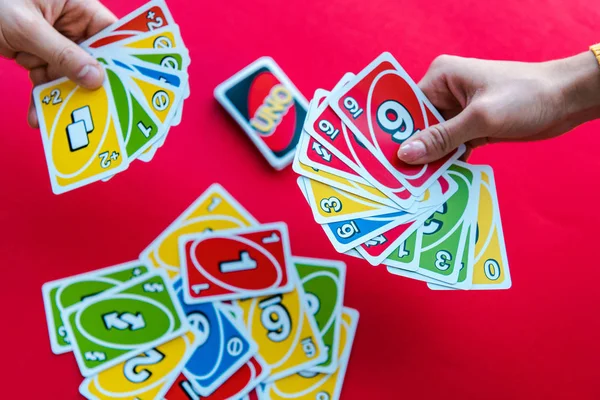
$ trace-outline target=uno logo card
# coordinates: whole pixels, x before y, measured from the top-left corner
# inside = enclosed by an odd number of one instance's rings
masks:
[[[256,220],[228,193],[219,184],[214,184],[204,193],[180,216],[143,251],[140,258],[147,261],[147,265],[167,270],[171,279],[180,273],[179,237],[183,235],[241,228],[258,224]]]
[[[249,339],[249,335],[242,329],[238,327],[232,317],[219,307],[218,303],[208,303],[191,305],[184,303],[181,280],[174,282],[174,288],[187,319],[198,339],[197,346],[186,364],[183,372],[196,392],[204,396],[210,395],[217,388],[250,360],[257,350],[256,344]]]
[[[338,89],[331,95],[330,102],[332,108],[359,139],[368,151],[377,154],[376,158],[388,170],[382,176],[390,174],[397,179],[414,195],[419,195],[445,172],[448,168],[466,149],[463,145],[453,153],[438,161],[424,166],[412,166],[401,162],[397,157],[397,150],[399,146],[417,132],[444,121],[442,117],[392,55],[388,53],[383,53],[363,70],[359,75],[346,85]],[[364,165],[365,169],[373,172],[376,180],[380,179],[376,166]]]
[[[82,43],[82,47],[88,47],[94,49],[100,48],[131,37],[137,35],[155,30],[161,28],[176,25],[164,0],[153,0],[127,15],[127,16]]]
[[[307,101],[275,62],[270,57],[262,57],[220,85],[215,90],[215,96],[217,100],[238,123],[268,161],[275,169],[280,170],[290,164],[303,129],[303,125],[307,114],[308,105]]]
[[[62,318],[62,312],[68,308],[87,300],[96,295],[130,280],[137,278],[148,272],[148,268],[140,261],[134,261],[67,278],[45,283],[42,288],[46,316],[52,350],[54,354],[61,354],[71,351],[71,341],[67,334]]]
[[[211,400],[234,399],[242,399],[268,376],[269,371],[264,362],[258,356],[254,356],[243,366],[237,371],[224,383],[211,394],[207,396],[201,396],[200,393],[196,392],[190,382],[185,375],[180,374],[171,388],[165,396],[165,400]]]
[[[179,239],[184,298],[187,303],[203,303],[217,300],[221,301],[283,293],[293,290],[294,284],[290,278],[293,267],[287,226],[283,223],[277,223],[220,232],[210,232],[198,235],[184,235]]]
[[[184,335],[175,338],[170,341],[141,353],[122,363],[103,371],[92,377],[85,379],[80,386],[79,390],[82,395],[88,399],[106,400],[113,399],[127,399],[150,400],[163,398],[175,380],[177,372],[182,370],[187,360],[191,355],[195,346],[195,337],[193,333],[189,332]]]
[[[113,100],[110,83],[106,80],[101,88],[95,91],[85,89],[66,79],[62,79],[34,88],[33,96],[39,121],[43,144],[50,175],[53,193],[60,194],[103,179],[123,171],[128,168],[128,157]]]
[[[243,322],[252,339],[257,343],[259,355],[265,360],[272,372],[267,381],[274,381],[301,371],[312,368],[326,361],[328,356],[318,327],[313,316],[310,311],[308,301],[299,282],[294,291],[288,293],[241,300],[236,303],[244,311]],[[294,282],[298,282],[297,276]]]
[[[304,371],[268,384],[263,388],[258,390],[258,398],[261,400],[289,400],[293,399],[304,400],[329,400],[340,399],[346,372],[349,362],[358,324],[359,316],[358,311],[348,308],[344,308],[341,318],[340,345],[339,349],[336,353],[337,362],[339,366],[337,370],[331,374],[324,374],[313,372]]]
[[[106,291],[87,301],[66,309],[62,317],[65,324],[78,365],[83,376],[88,377],[122,362],[134,356],[183,334],[188,328],[183,311],[167,277],[162,271],[146,275]]]
[[[340,340],[340,331],[345,285],[346,265],[341,262],[308,258],[294,257],[295,266],[307,299],[309,311],[314,317],[324,344],[328,358],[322,363],[312,368],[311,372],[332,373],[337,369],[337,357]]]

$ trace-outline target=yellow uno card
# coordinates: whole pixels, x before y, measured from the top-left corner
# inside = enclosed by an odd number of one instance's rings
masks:
[[[179,29],[175,26],[167,26],[167,27],[156,29],[144,34],[133,36],[130,38],[119,41],[118,45],[126,49],[160,50],[163,49],[175,49],[182,52],[188,53],[181,37]]]
[[[183,99],[183,88],[175,88],[168,84],[164,84],[155,80],[149,79],[140,74],[131,74],[128,76],[129,90],[138,94],[138,98],[145,100],[148,110],[152,112],[162,124],[168,124],[174,117]]]
[[[316,222],[323,224],[353,219],[364,218],[398,212],[398,208],[392,208],[334,187],[305,177],[301,177],[306,189],[307,198],[311,207]]]
[[[180,236],[189,234],[246,227],[259,223],[228,193],[219,184],[214,184],[203,194],[141,253],[140,258],[156,268],[164,268],[172,279],[180,273],[180,262],[178,241]]]
[[[34,97],[44,148],[52,185],[53,192],[57,194],[63,193],[103,179],[125,170],[128,166],[128,160],[121,130],[118,122],[110,85],[107,79],[101,88],[95,91],[88,91],[65,78],[34,88]]]
[[[386,195],[376,188],[371,185],[367,182],[357,182],[331,173],[326,171],[313,168],[301,162],[297,155],[294,160],[293,167],[294,171],[303,176],[343,190],[361,197],[363,197],[390,207],[398,207]]]
[[[147,351],[120,364],[101,372],[94,376],[84,380],[79,389],[81,394],[88,399],[101,400],[115,399],[132,400],[151,400],[163,397],[176,379],[195,349],[195,338],[193,333],[188,333]]]
[[[284,378],[268,384],[262,389],[261,398],[266,398],[272,400],[279,400],[302,399],[306,400],[323,399],[339,399],[341,394],[346,371],[350,356],[359,318],[359,314],[356,310],[344,307],[342,317],[340,343],[338,354],[339,366],[337,370],[332,374],[311,373],[306,371]]]
[[[267,381],[271,382],[318,365],[327,359],[327,353],[314,317],[309,311],[306,296],[296,276],[296,287],[293,292],[237,301],[237,305],[243,310],[243,322],[251,337],[258,344],[258,353],[266,362],[272,371]]]
[[[473,271],[473,290],[508,289],[512,285],[502,227],[496,188],[492,169],[488,167],[481,167],[481,177],[479,207],[477,220],[478,228],[478,236],[475,246],[475,251]]]

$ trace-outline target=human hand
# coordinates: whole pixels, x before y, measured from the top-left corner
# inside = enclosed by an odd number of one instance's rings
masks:
[[[472,148],[488,143],[508,141],[530,141],[546,139],[558,136],[589,120],[600,117],[600,72],[597,61],[590,51],[567,59],[540,63],[530,63],[480,60],[449,56],[439,56],[418,85],[447,121],[419,132],[401,146],[398,153],[400,159],[411,164],[424,164],[441,158],[466,142],[469,154]]]
[[[75,44],[86,39],[116,21],[116,17],[97,0],[0,0],[0,55],[9,59],[13,59],[20,65],[29,71],[30,78],[34,86],[65,76],[82,86],[91,89],[99,89],[104,79],[104,73],[98,62],[90,55]],[[32,101],[28,114],[28,122],[33,127],[37,127],[38,121]]]

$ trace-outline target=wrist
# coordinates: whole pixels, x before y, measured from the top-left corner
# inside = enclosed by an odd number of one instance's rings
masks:
[[[600,118],[600,66],[597,59],[592,52],[589,51],[569,58],[557,61],[555,65],[555,83],[560,91],[561,101],[567,116],[586,115],[591,119]]]

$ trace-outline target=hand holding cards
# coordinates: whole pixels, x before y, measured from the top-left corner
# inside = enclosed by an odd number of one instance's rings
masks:
[[[52,351],[57,355],[72,351],[84,378],[79,392],[88,399],[134,398],[143,399],[244,399],[252,391],[264,400],[280,398],[282,391],[293,398],[308,391],[318,398],[339,399],[358,321],[358,311],[344,307],[345,265],[341,262],[292,256],[288,229],[284,223],[260,224],[228,193],[218,185],[213,185],[142,252],[139,260],[47,283],[42,288]]]
[[[366,259],[372,265],[386,265],[390,273],[428,282],[431,289],[508,289],[511,283],[493,174],[490,167],[473,166],[457,160],[466,151],[463,145],[440,161],[416,167],[403,163],[396,157],[399,146],[417,132],[444,121],[442,117],[400,65],[389,53],[384,53],[357,75],[346,74],[331,93],[321,89],[317,90],[310,106],[293,167],[300,176],[298,183],[312,210],[315,220],[320,224],[338,252]]]
[[[150,161],[158,148],[162,146],[171,127],[177,125],[181,120],[184,99],[189,96],[189,88],[187,70],[190,64],[189,54],[183,43],[178,28],[163,0],[154,0],[82,43],[82,47],[92,54],[105,68],[106,78],[102,87],[95,91],[85,90],[65,78],[36,87],[33,94],[51,181],[53,193],[60,194],[102,180],[106,180],[128,168],[129,164],[135,160]]]

